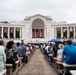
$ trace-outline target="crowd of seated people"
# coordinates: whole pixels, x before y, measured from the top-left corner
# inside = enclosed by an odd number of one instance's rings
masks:
[[[58,42],[52,43],[47,43],[49,44],[45,43],[41,45],[41,49],[44,54],[44,56],[49,56],[47,55],[52,54],[52,56],[50,56],[50,64],[54,63],[53,62],[53,58],[56,58],[55,61],[56,59],[56,62],[66,63],[67,64],[72,65],[76,64],[76,57],[75,59],[76,55],[76,42],[73,42],[73,41],[69,39],[69,40],[66,41],[61,43],[56,43]],[[69,75],[70,75],[70,74],[69,73]]]
[[[72,40],[68,40],[64,43],[59,43],[55,42],[54,44],[50,43],[41,44],[41,48],[44,53],[44,55],[52,54],[52,56],[57,58],[57,61],[64,62],[68,64],[74,64],[75,63],[76,65],[76,59],[73,60],[72,57],[73,59],[76,55],[76,45],[75,44]]]
[[[28,63],[28,55],[30,55],[30,54],[33,50],[34,46],[32,45],[28,45],[30,44],[25,45],[24,43],[18,43],[20,42],[15,43],[14,41],[8,41],[5,45],[4,42],[1,38],[0,41],[0,72],[4,69],[4,65],[7,64],[12,64],[13,69],[12,72],[16,71],[16,63],[14,62],[19,61],[25,64],[26,63]]]
[[[13,73],[16,69],[16,66],[15,61],[19,60],[19,61],[24,63],[28,63],[28,56],[32,51],[33,53],[34,45],[28,45],[30,44],[25,45],[24,43],[18,43],[20,42],[15,43],[14,41],[9,41],[5,44],[7,45],[5,45],[3,40],[1,38],[0,40],[0,71],[2,71],[4,67],[4,65],[5,63],[10,64],[12,64],[13,68]],[[63,62],[67,64],[76,64],[76,57],[75,59],[76,55],[76,43],[74,42],[71,41],[73,40],[67,40],[66,42],[61,44],[62,43],[57,43],[57,42],[53,44],[52,43],[48,44],[50,43],[46,44],[39,44],[41,45],[41,49],[43,52],[45,56],[45,57],[49,55],[50,53],[52,56],[51,58],[50,56],[50,64],[54,63],[53,62],[53,58],[52,57],[56,57],[56,61],[61,62]]]

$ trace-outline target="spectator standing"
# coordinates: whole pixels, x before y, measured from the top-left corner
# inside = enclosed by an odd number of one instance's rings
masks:
[[[22,49],[21,53],[21,57],[23,57],[22,62],[25,63],[26,63],[26,50],[27,50],[25,45],[23,44],[25,43],[21,43],[21,47]]]
[[[17,42],[16,46],[17,44],[16,49],[18,53],[19,57],[21,57],[21,53],[22,49],[20,43],[18,42]]]

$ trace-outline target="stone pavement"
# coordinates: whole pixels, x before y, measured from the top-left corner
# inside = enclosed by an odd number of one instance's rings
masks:
[[[18,74],[19,75],[57,75],[57,72],[55,70],[48,62],[43,56],[43,55],[39,49],[37,49],[34,53],[33,55],[27,64],[25,64]]]

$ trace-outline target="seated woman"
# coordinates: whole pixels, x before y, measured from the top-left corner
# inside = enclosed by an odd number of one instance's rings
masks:
[[[0,72],[3,70],[4,66],[4,64],[6,61],[5,48],[3,46],[4,42],[1,38],[0,40]]]
[[[10,41],[9,41],[6,46],[5,52],[6,54],[6,63],[12,64],[13,68],[13,73],[15,71],[16,67],[14,55],[12,45],[14,44]]]
[[[12,43],[12,49],[14,56],[13,56],[15,60],[16,61],[21,59],[19,55],[16,47],[16,43],[13,42],[15,41],[11,41]]]
[[[62,53],[64,46],[63,44],[59,44],[59,48],[57,52],[57,61],[60,62],[62,61]]]

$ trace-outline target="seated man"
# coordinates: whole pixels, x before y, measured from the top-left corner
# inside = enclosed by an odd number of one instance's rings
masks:
[[[71,40],[68,40],[67,43],[66,47],[65,45],[62,53],[62,62],[65,62],[67,64],[76,64],[76,46],[73,45]],[[65,59],[64,57],[65,55]]]
[[[53,61],[52,56],[52,52],[53,48],[51,43],[47,45],[45,49],[46,51],[47,56],[50,56],[50,65],[51,65]]]

